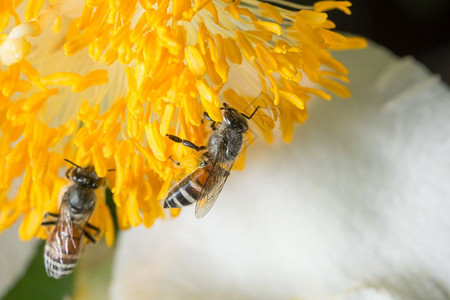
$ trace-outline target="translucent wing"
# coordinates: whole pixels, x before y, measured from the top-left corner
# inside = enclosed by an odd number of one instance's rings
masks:
[[[220,193],[229,175],[234,162],[234,160],[225,162],[225,152],[220,152],[213,163],[210,167],[210,173],[201,192],[200,196],[200,200],[196,202],[195,214],[197,218],[201,218],[205,216],[209,211],[214,204]]]
[[[82,239],[83,235],[82,229],[73,223],[68,216],[68,208],[66,203],[62,202],[60,211],[60,215],[54,229],[49,236],[47,240],[44,252],[44,257],[45,267],[48,275],[54,278],[59,278],[68,274],[71,273],[77,262],[82,250],[83,243]]]

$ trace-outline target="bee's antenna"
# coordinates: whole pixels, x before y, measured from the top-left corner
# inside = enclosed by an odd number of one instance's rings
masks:
[[[229,109],[229,105],[227,103],[223,103],[223,107],[219,108],[222,110],[227,109]]]
[[[69,160],[65,158],[64,159],[65,161],[70,163],[75,166],[81,169],[84,169],[82,167]]]
[[[256,108],[250,116],[248,116],[242,113],[240,114],[249,120],[251,119],[260,107],[261,106],[257,106]]]
[[[116,169],[109,169],[106,171],[111,172],[116,171]]]

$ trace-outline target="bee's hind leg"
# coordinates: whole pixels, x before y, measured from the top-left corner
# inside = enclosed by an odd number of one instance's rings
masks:
[[[89,223],[87,223],[86,226],[87,227],[95,231],[96,232],[95,235],[96,236],[100,233],[100,229],[97,227]]]
[[[205,150],[207,148],[204,146],[198,146],[191,142],[187,140],[184,140],[174,135],[166,134],[167,137],[173,141],[179,143],[183,144],[183,145],[193,149],[197,151]]]
[[[85,230],[83,230],[84,235],[86,236],[91,243],[96,243],[96,239],[95,239]]]
[[[100,229],[97,227],[87,222],[85,227],[86,227],[95,231],[94,237],[95,236],[96,238],[99,234],[100,233]],[[83,232],[86,237],[92,243],[96,243],[96,239],[84,228],[83,227]]]

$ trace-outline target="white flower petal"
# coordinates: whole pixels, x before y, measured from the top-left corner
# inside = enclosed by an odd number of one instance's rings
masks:
[[[340,53],[338,58],[348,67],[354,96],[348,100],[316,101],[310,110],[310,119],[297,129],[292,144],[258,145],[248,150],[246,171],[233,172],[213,209],[204,219],[196,220],[192,208],[185,209],[179,218],[167,221],[158,220],[152,229],[139,228],[121,233],[114,266],[113,283],[110,290],[112,299],[321,299],[338,295],[348,290],[368,286],[382,287],[387,291],[392,290],[405,299],[446,299],[449,290],[450,208],[450,93],[446,86],[411,58],[399,59],[378,46],[372,44],[367,50]]]
[[[7,294],[8,290],[14,286],[14,285],[20,278],[26,270],[36,250],[38,242],[36,239],[25,243],[19,240],[17,232],[19,225],[17,222],[13,227],[5,231],[0,234],[0,298]]]
[[[360,289],[346,293],[343,295],[338,297],[336,300],[399,300],[399,298],[386,291],[372,288],[362,288],[364,289]]]

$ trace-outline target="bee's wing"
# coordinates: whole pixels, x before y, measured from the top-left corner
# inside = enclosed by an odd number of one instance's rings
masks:
[[[75,266],[81,253],[83,242],[82,240],[83,234],[79,227],[74,224],[69,217],[67,203],[63,201],[61,205],[60,212],[56,225],[52,232],[49,236],[46,243],[44,255],[45,268],[48,275],[54,278],[59,278],[70,273]]]
[[[69,189],[63,196],[60,209],[60,215],[58,221],[60,225],[64,230],[62,231],[67,237],[66,241],[68,242],[64,245],[69,253],[75,253],[80,252],[84,242],[84,228],[93,212],[93,208],[89,211],[85,213],[75,221],[76,220],[71,220],[71,214],[69,206],[70,195],[75,189]],[[84,197],[93,197],[93,199],[84,199],[87,201],[95,201],[96,197],[94,193],[91,193]]]
[[[58,220],[58,224],[56,224],[60,226],[60,232],[64,238],[60,240],[63,241],[63,246],[65,250],[69,255],[77,253],[80,251],[83,245],[83,239],[84,235],[83,232],[83,228],[90,216],[90,214],[85,214],[80,220],[75,223],[74,221],[70,219],[70,214],[68,202],[63,196],[63,199],[60,210],[60,215]]]
[[[211,171],[208,177],[200,195],[200,200],[196,202],[195,214],[197,218],[201,218],[205,216],[209,211],[215,202],[219,195],[230,173],[230,171],[233,165],[234,161],[228,161],[224,163],[219,163],[216,161],[224,161],[224,159],[220,159],[220,157],[217,157],[215,162],[213,163]]]

